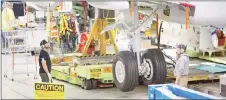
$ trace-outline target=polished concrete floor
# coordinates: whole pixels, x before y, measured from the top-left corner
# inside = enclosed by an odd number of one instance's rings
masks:
[[[10,67],[12,60],[10,55],[4,56],[6,55],[2,55],[2,95],[2,99],[33,99],[34,97],[34,83],[36,82],[40,82],[40,78],[34,80],[34,74],[36,69],[35,66],[34,61],[34,56],[24,57],[26,56],[15,56],[15,73],[17,73],[18,74],[14,74],[14,81],[11,81],[12,77],[12,68]],[[130,92],[122,92],[115,88],[96,89],[92,90],[84,90],[82,89],[78,86],[74,85],[64,82],[56,80],[52,81],[55,83],[60,83],[65,85],[65,98],[68,99],[147,99],[148,97],[147,91],[147,87],[143,86],[138,86],[134,91]],[[203,85],[205,84],[200,84],[203,88],[207,87],[205,88],[214,87],[218,89],[215,91],[219,91],[219,83],[214,83],[216,84],[211,84]],[[3,76],[6,68],[8,68],[7,74],[7,78],[4,78]],[[195,61],[191,61],[191,62],[196,63],[200,63],[198,62],[200,61],[196,60]],[[27,71],[32,73],[28,75],[28,77],[26,73]],[[219,94],[210,94],[212,95],[219,96]],[[25,63],[29,63],[28,68]]]
[[[15,67],[15,73],[19,73],[18,74],[14,74],[14,81],[11,81],[12,75],[12,68],[9,67],[11,62],[11,56],[6,56],[2,55],[2,99],[33,99],[34,97],[34,83],[40,81],[40,78],[36,80],[34,80],[34,74],[30,74],[28,77],[26,73],[27,69],[26,65],[22,65],[24,62],[31,63],[28,67],[28,71],[35,73],[34,57],[28,57],[28,59],[25,58],[27,57],[21,56],[16,56],[15,59],[15,64],[17,64]],[[65,98],[68,99],[147,99],[147,87],[143,86],[138,86],[134,91],[130,92],[122,92],[118,90],[115,88],[97,89],[93,90],[84,90],[79,87],[75,85],[68,84],[68,83],[56,80],[52,81],[55,83],[60,83],[65,85]],[[4,73],[5,65],[8,69],[7,79],[3,77]]]

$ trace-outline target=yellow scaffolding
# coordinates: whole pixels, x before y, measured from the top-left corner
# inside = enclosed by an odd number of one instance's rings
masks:
[[[102,19],[99,18],[95,20],[92,28],[87,41],[85,47],[83,51],[82,56],[87,56],[87,51],[90,45],[92,39],[97,40],[99,45],[98,50],[100,50],[100,54],[102,55],[106,55],[106,43],[107,45],[106,38],[106,33],[104,34],[100,34],[100,33],[104,28],[104,27],[108,25],[108,22],[106,18]],[[113,33],[114,35],[116,31],[115,30],[111,30],[109,31],[108,31],[110,42],[113,46],[115,54],[116,52],[117,54],[118,50],[113,37]]]

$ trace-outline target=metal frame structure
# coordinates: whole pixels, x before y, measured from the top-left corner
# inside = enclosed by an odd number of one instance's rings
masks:
[[[148,12],[148,18],[146,19],[141,23],[137,22],[139,21],[137,17],[138,13],[138,1],[130,1],[133,2],[133,17],[127,15],[129,15],[129,11],[128,10],[123,12],[124,16],[124,21],[118,22],[112,25],[107,25],[101,33],[117,28],[124,27],[119,30],[123,32],[128,34],[128,37],[131,41],[131,43],[127,46],[131,49],[127,50],[121,51],[114,57],[113,66],[113,74],[115,83],[117,88],[124,92],[132,91],[136,86],[138,82],[138,78],[141,76],[145,76],[145,79],[142,81],[148,84],[145,85],[153,84],[151,83],[159,84],[164,83],[166,79],[166,62],[164,61],[163,54],[159,48],[160,42],[161,31],[162,27],[162,22],[160,25],[159,30],[157,34],[158,40],[158,49],[150,49],[144,50],[146,51],[141,50],[141,31],[145,31],[142,29],[151,26],[147,24],[151,24],[153,20],[153,16],[155,13],[159,13],[159,9],[164,10],[162,11],[164,15],[164,12],[165,8],[172,8],[169,6],[177,6],[177,7],[181,6],[185,7],[185,15],[187,16],[183,16],[181,17],[186,17],[186,29],[188,29],[189,21],[189,17],[190,15],[194,17],[194,15],[188,13],[189,9],[188,8],[193,6],[193,5],[185,3],[181,3],[165,2],[158,1],[154,2],[154,1],[139,2],[139,3],[143,3],[152,6],[153,9],[148,11],[142,11],[144,12]],[[115,9],[112,5],[111,7],[102,6],[102,8]],[[193,24],[198,24],[198,22],[196,22],[192,18],[191,21],[194,21]],[[120,76],[122,77],[117,76],[117,73],[123,74],[125,74]],[[214,24],[212,19],[209,23]],[[166,14],[166,16],[170,16],[172,14]],[[190,13],[195,11],[192,11],[190,8]],[[180,24],[184,24],[183,22],[179,22]],[[96,3],[96,6],[98,6],[98,3]],[[177,18],[177,17],[174,16],[174,18]],[[177,14],[178,16],[181,14]],[[100,4],[99,7],[101,8]],[[151,4],[153,3],[154,5]],[[156,20],[158,19],[157,17]],[[167,18],[162,18],[165,19]],[[163,62],[158,62],[161,61]],[[122,70],[121,72],[119,71]],[[174,20],[175,23],[175,19]]]
[[[12,67],[12,81],[14,81],[14,75],[17,74],[24,74],[22,73],[16,73],[14,69],[15,69],[15,65],[26,65],[27,69],[26,75],[27,73],[28,77],[30,73],[34,73],[33,72],[29,72],[28,70],[29,66],[29,64],[34,64],[32,63],[27,62],[29,58],[27,58],[31,56],[30,50],[31,51],[30,45],[27,44],[28,40],[28,35],[26,31],[27,31],[26,29],[22,29],[20,30],[14,30],[10,32],[8,32],[12,35],[11,36],[8,34],[6,36],[7,41],[8,39],[7,43],[8,41],[8,48],[5,48],[5,50],[10,51],[7,53],[12,56],[12,60],[11,58],[12,63],[11,66],[7,66],[5,65],[4,77],[7,77],[7,74],[9,67]],[[26,62],[24,63],[15,63],[15,57],[17,57],[18,56],[22,57],[26,56],[25,57]],[[24,45],[16,45],[15,42],[17,40],[14,40],[19,38],[24,40],[23,41]],[[23,47],[24,49],[24,51],[18,51],[14,49],[18,47]],[[22,36],[19,34],[15,36],[13,35],[15,34],[19,33],[17,32],[23,33],[26,35]],[[37,69],[36,67],[35,76],[34,78],[36,79]],[[5,60],[6,58],[7,54],[6,56],[5,54]],[[37,67],[36,64],[35,66]],[[5,53],[6,55],[6,52]]]
[[[24,74],[23,72],[21,73],[16,73],[14,69],[15,69],[15,64],[18,65],[26,65],[27,69],[26,75],[27,73],[28,77],[30,73],[34,73],[33,72],[29,72],[28,70],[29,64],[34,64],[32,63],[27,62],[29,58],[27,57],[31,56],[31,47],[32,46],[28,45],[28,35],[27,31],[32,31],[32,36],[33,34],[33,29],[27,28],[27,25],[26,28],[20,28],[16,30],[9,30],[9,32],[6,32],[5,35],[5,60],[6,58],[6,51],[9,51],[9,55],[13,56],[12,57],[12,62],[11,66],[6,66],[6,62],[5,65],[4,77],[8,78],[7,77],[8,68],[11,67],[12,67],[12,81],[14,81],[14,74]],[[15,57],[16,55],[21,56],[25,56],[26,58],[24,59],[26,59],[25,63],[15,63]],[[19,39],[17,38],[23,39],[23,44],[25,45],[16,45],[15,43],[15,39]],[[36,54],[35,56],[35,67],[36,67],[35,71],[34,75],[35,73],[34,79],[37,79],[37,63]],[[15,51],[15,47],[24,47],[24,52],[22,51],[24,53],[19,53],[19,51]],[[15,26],[15,22],[13,21],[8,23],[10,27],[11,26]],[[26,11],[25,4],[24,5],[24,12]],[[6,45],[6,40],[8,44],[8,47],[7,49]],[[18,33],[23,33],[24,35],[22,36]],[[6,50],[8,49],[9,49],[10,50]],[[29,18],[28,16],[27,18]],[[35,49],[36,51],[36,48]]]
[[[115,55],[113,62],[113,72],[114,82],[119,90],[126,92],[134,90],[137,85],[140,76],[142,78],[144,85],[148,85],[153,83],[158,84],[164,83],[166,79],[166,63],[163,54],[159,48],[154,48],[148,49],[143,51],[141,48],[141,40],[142,34],[141,36],[142,31],[149,29],[151,25],[153,20],[153,16],[161,7],[165,7],[165,6],[161,4],[157,4],[152,11],[150,15],[146,17],[142,23],[140,23],[138,15],[138,1],[133,1],[133,11],[132,16],[133,17],[129,16],[129,11],[127,10],[123,11],[124,19],[124,21],[116,23],[112,25],[106,26],[102,32],[103,33],[110,30],[117,28],[121,31],[125,31],[123,32],[128,34],[127,35],[131,42],[132,43],[128,44],[129,49],[124,51],[121,51]],[[160,28],[161,30],[161,24],[160,26],[159,30]],[[159,35],[161,31],[160,29],[159,33]],[[125,28],[120,28],[120,27],[124,27]],[[159,39],[158,42],[160,42]]]
[[[62,61],[64,62],[58,61],[60,60],[54,61],[60,57],[51,57],[52,63],[53,64],[52,77],[56,78],[57,79],[64,80],[73,84],[75,84],[79,85],[85,89],[89,90],[98,87],[98,85],[103,84],[104,86],[111,87],[113,86],[113,80],[111,70],[111,65],[114,54],[108,54],[106,51],[107,44],[111,44],[113,47],[115,53],[119,52],[118,51],[114,40],[114,32],[116,31],[112,30],[108,31],[109,37],[109,42],[111,43],[107,43],[105,34],[101,34],[101,32],[105,26],[109,25],[108,18],[96,18],[89,33],[85,34],[89,36],[84,46],[80,48],[84,49],[79,53],[63,54],[63,58]],[[89,54],[87,52],[92,42],[96,43],[95,44],[95,53]],[[66,74],[65,72],[66,69]]]
[[[139,21],[138,16],[134,18],[134,22],[135,28],[133,28],[129,31],[132,33],[135,33],[132,38],[134,39],[134,43],[131,44],[136,44],[131,48],[134,48],[134,52],[136,52],[137,56],[137,62],[139,70],[143,68],[141,67],[145,67],[141,65],[140,55],[141,49],[141,36],[140,31],[143,31],[142,28],[147,28],[147,26],[151,26],[148,24],[152,24],[153,19],[153,15],[159,8],[160,7],[156,7],[154,11],[152,13],[144,22],[139,25]],[[138,15],[137,3],[138,2],[134,3],[134,16]]]
[[[102,55],[106,55],[106,41],[105,37],[106,38],[105,34],[100,34],[101,32],[102,29],[103,31],[103,27],[107,26],[108,22],[107,19],[103,18],[105,19],[96,19],[93,24],[93,26],[90,33],[86,44],[84,49],[82,53],[82,56],[87,56],[87,52],[88,48],[89,47],[92,40],[93,39],[98,40],[99,47],[97,48],[100,50],[100,54]],[[109,32],[109,37],[114,49],[115,53],[119,52],[118,51],[117,47],[116,46],[115,42],[113,38],[113,34],[110,30]]]
[[[139,75],[145,77],[146,81],[151,80],[153,76],[154,77],[153,73],[156,73],[152,70],[154,70],[152,63],[154,61],[147,60],[143,58],[143,53],[148,54],[150,54],[150,51],[146,53],[141,50],[141,32],[139,31],[144,31],[143,29],[148,27],[149,28],[150,28],[150,24],[152,24],[153,17],[152,15],[161,7],[157,7],[146,19],[144,19],[143,23],[139,23],[138,13],[138,6],[137,2],[134,2],[134,9],[133,16],[131,17],[127,16],[129,15],[128,11],[123,11],[126,21],[124,21],[116,22],[115,24],[107,25],[107,19],[97,18],[95,21],[93,25],[84,49],[82,53],[77,54],[72,54],[72,60],[64,62],[73,62],[73,65],[75,68],[76,73],[72,73],[78,75],[73,78],[81,77],[80,82],[81,80],[85,88],[87,84],[91,84],[93,83],[88,83],[93,80],[88,77],[93,77],[93,76],[89,74],[91,70],[90,69],[94,68],[95,64],[99,62],[99,63],[104,61],[99,59],[104,57],[93,56],[89,56],[87,55],[87,51],[92,40],[93,39],[99,40],[98,41],[99,45],[100,55],[106,56],[106,43],[105,34],[102,34],[111,31],[117,28],[117,30],[121,31],[122,30],[126,33],[127,33],[129,37],[131,42],[128,46],[131,49],[128,51],[123,51],[118,52],[118,51],[114,42],[115,42],[110,33],[110,39],[113,44],[115,51],[116,57],[110,56],[108,57],[112,58],[107,61],[109,65],[111,65],[112,59],[113,58],[114,58],[112,71],[113,69],[113,74],[114,80],[118,81],[117,80],[115,72],[116,72],[115,67],[121,64],[117,64],[117,57],[119,56],[123,56],[126,58],[120,58],[124,60],[122,61],[127,61],[132,59],[132,61],[126,62],[122,62],[121,65],[128,65],[129,62],[131,66],[126,66],[133,69],[132,72],[126,72],[130,78],[129,80],[136,80],[132,82],[130,81],[129,81],[125,84],[127,88],[129,87],[130,89],[125,89],[120,90],[125,92],[133,90],[137,84]],[[163,73],[159,73],[164,75],[163,76],[163,80],[162,82],[159,78],[157,82],[157,83],[164,82],[165,77],[167,76],[164,76],[166,73],[164,68],[166,68],[165,64],[160,65],[163,67]],[[119,88],[125,88],[124,86],[120,87],[120,82],[118,86],[118,84],[115,85]],[[92,65],[80,65],[84,62]],[[159,53],[158,49],[153,51],[156,51],[151,53]],[[125,52],[127,52],[128,56],[124,55],[121,54]],[[163,63],[165,63],[164,59],[163,55],[162,58],[159,59],[163,59]],[[97,65],[104,67],[99,70],[104,69],[105,69],[105,67],[101,65]],[[128,69],[123,71],[125,72],[126,71],[130,71],[132,70]],[[154,54],[154,57],[159,55]],[[134,85],[127,85],[131,83]],[[149,64],[145,63],[145,65],[144,62],[148,62]],[[76,67],[74,63],[78,64],[77,65]],[[56,72],[57,68],[55,67],[56,68],[54,72]],[[78,72],[79,69],[82,72]],[[99,73],[103,74],[105,73],[101,72]],[[62,71],[62,75],[63,73],[65,71]],[[98,79],[101,80],[105,80],[103,79]],[[77,84],[81,84],[79,83],[74,83]],[[155,67],[157,66],[159,65],[155,65]],[[81,73],[84,72],[85,70],[85,73]],[[58,77],[58,74],[57,76],[54,77]],[[74,58],[73,55],[75,56]],[[94,59],[96,60],[91,60]],[[83,76],[78,76],[81,75]],[[113,76],[108,76],[111,77]]]

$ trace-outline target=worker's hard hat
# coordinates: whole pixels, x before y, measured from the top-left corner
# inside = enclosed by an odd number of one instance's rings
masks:
[[[186,46],[183,44],[179,44],[178,43],[177,48],[182,49],[185,51],[186,51],[187,46]]]
[[[40,46],[45,45],[47,43],[49,43],[45,40],[43,40],[40,42]]]

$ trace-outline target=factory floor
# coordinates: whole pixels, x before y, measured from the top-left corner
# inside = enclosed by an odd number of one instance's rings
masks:
[[[12,73],[12,68],[9,68],[11,64],[11,56],[7,55],[8,56],[2,55],[2,97],[4,99],[33,99],[34,97],[34,83],[36,82],[40,82],[40,78],[34,80],[35,65],[34,64],[34,56],[30,56],[26,58],[25,56],[15,56],[15,72],[18,73],[22,73],[20,74],[14,74],[14,81],[11,81]],[[74,85],[64,82],[56,80],[53,80],[54,83],[60,83],[65,85],[65,98],[68,99],[147,99],[148,97],[147,91],[147,87],[143,86],[138,86],[134,91],[130,92],[122,92],[115,88],[98,89],[90,90],[84,90],[82,89],[78,86]],[[219,96],[219,84],[217,81],[217,83],[197,84],[194,85],[197,87],[197,86],[200,88],[192,88],[191,86],[192,89],[205,93],[206,90],[202,88],[208,88],[208,90],[214,92],[212,93],[207,92],[212,95]],[[34,73],[27,76],[26,71],[27,73],[27,69],[26,65],[18,65],[25,62],[30,63],[28,67],[28,71]],[[5,66],[8,67],[8,77],[6,78],[3,77],[4,76],[4,72]],[[190,62],[192,62],[197,63],[201,61],[195,60],[194,60]],[[201,86],[202,89],[200,89]]]
[[[4,66],[10,66],[11,60],[11,56],[8,56],[2,55],[2,99],[33,99],[34,97],[34,83],[40,81],[40,78],[36,80],[34,80],[34,74],[30,74],[28,77],[26,73],[27,69],[26,65],[16,65],[15,68],[15,72],[22,73],[20,74],[15,74],[14,77],[14,81],[11,81],[12,74],[12,68],[9,68],[8,73],[8,78],[4,78]],[[68,99],[147,99],[148,94],[147,93],[147,87],[143,86],[138,86],[134,91],[130,92],[121,92],[115,88],[100,89],[90,90],[84,90],[82,89],[78,86],[69,84],[65,82],[54,80],[52,81],[55,83],[60,83],[65,85],[65,98]],[[15,62],[16,64],[21,63],[19,64],[26,62],[34,62],[34,56],[30,56],[26,61],[26,57],[20,56],[16,56],[15,58]],[[31,63],[28,67],[29,72],[35,72],[35,65]]]

